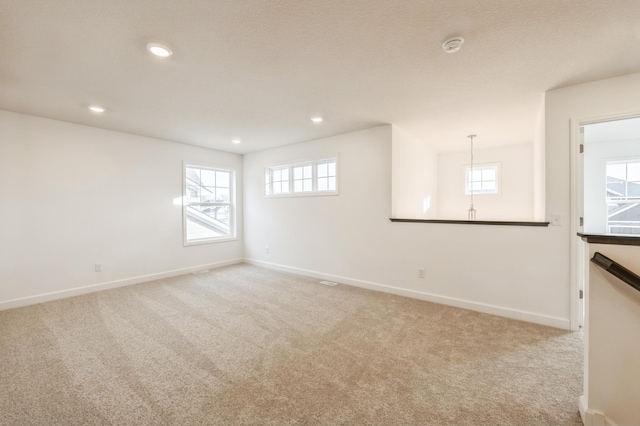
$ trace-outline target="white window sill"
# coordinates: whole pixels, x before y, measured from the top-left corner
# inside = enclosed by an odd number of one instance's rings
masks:
[[[307,197],[330,196],[335,196],[339,195],[339,191],[323,191],[321,192],[294,193],[276,194],[264,195],[264,198],[290,198]]]
[[[236,241],[239,239],[236,237],[221,237],[219,238],[207,239],[184,242],[183,244],[185,247],[190,246],[209,244],[225,242]]]

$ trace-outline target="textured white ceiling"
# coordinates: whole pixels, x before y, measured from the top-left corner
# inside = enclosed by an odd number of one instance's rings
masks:
[[[640,71],[640,0],[176,0],[2,0],[0,7],[0,109],[241,153],[245,153],[370,127],[390,122],[441,150],[465,149],[468,133],[476,133],[478,147],[531,141],[545,90]],[[165,61],[146,53],[145,44],[154,41],[166,43],[175,53]],[[458,54],[445,54],[440,43],[456,34],[467,39]],[[91,114],[85,106],[95,103],[106,106],[106,114]],[[309,119],[313,115],[323,115],[326,122],[315,126]],[[231,145],[231,138],[241,138],[242,145]]]

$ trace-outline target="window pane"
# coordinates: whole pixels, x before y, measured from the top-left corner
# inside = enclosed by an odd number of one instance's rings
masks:
[[[336,177],[330,177],[329,180],[328,189],[332,191],[335,191],[336,189]]]
[[[199,202],[200,200],[200,186],[190,185],[188,183],[187,188],[187,202]]]
[[[636,182],[640,182],[640,162],[635,162],[637,163],[630,163],[628,164],[627,175],[628,173],[627,179],[630,181]]]
[[[215,186],[215,177],[216,173],[215,171],[203,169],[202,171],[201,169],[201,184],[204,186]]]
[[[616,178],[608,177],[607,180],[607,198],[624,197],[626,194],[626,181],[617,179]]]
[[[304,178],[307,179],[311,179],[312,177],[312,166],[310,165],[308,166],[304,166],[303,171],[304,169]]]
[[[293,170],[293,178],[296,179],[302,179],[303,177],[303,168],[301,167],[295,167]]]
[[[289,182],[290,181],[286,180],[282,182],[282,191],[283,193],[287,193],[290,192],[289,187]]]
[[[326,177],[328,172],[328,165],[326,164],[320,164],[316,167],[318,167],[317,171],[318,175],[319,178],[324,177]]]
[[[336,163],[334,162],[330,163],[328,163],[328,172],[329,176],[336,176]]]
[[[312,180],[308,179],[310,180],[304,180],[304,186],[303,188],[304,192],[308,192],[312,191]]]
[[[188,241],[226,236],[230,235],[230,206],[188,206],[186,209],[186,228]]]
[[[491,190],[492,191],[496,189],[495,181],[489,181],[487,182],[482,182],[482,190],[486,190],[487,191]]]
[[[302,181],[303,180],[295,180],[294,183],[294,192],[301,192],[303,188]]]
[[[328,190],[328,178],[322,177],[324,178],[318,178],[317,184],[318,186],[318,191],[324,191]]]
[[[471,175],[471,179],[473,182],[477,182],[481,181],[482,177],[482,171],[480,170],[474,169]]]
[[[607,164],[606,168],[606,172],[608,178],[609,177],[615,178],[621,180],[626,180],[626,165],[627,164],[624,163],[620,164]]]
[[[289,178],[289,169],[283,169],[282,168],[281,173],[282,180],[288,180]]]
[[[187,167],[186,169],[186,173],[187,185],[192,184],[200,185],[200,169],[198,169]]]
[[[217,188],[216,191],[216,196],[215,200],[218,202],[227,202],[231,199],[229,198],[230,194],[229,188]]]
[[[215,189],[206,187],[201,187],[200,202],[209,202],[214,201]]]
[[[495,181],[496,179],[496,170],[494,169],[484,169],[486,170],[482,170],[482,180],[485,181]]]
[[[281,186],[282,186],[281,182],[274,182],[273,185],[273,190],[274,194],[278,194],[282,192],[282,190]]]
[[[223,172],[217,171],[216,174],[216,186],[218,187],[222,187],[229,188],[230,186],[230,173],[228,172]]]
[[[481,190],[482,186],[482,183],[480,182],[473,182],[471,187],[473,191],[477,191]]]
[[[273,179],[274,181],[278,181],[282,180],[281,175],[281,170],[274,170],[273,173]]]

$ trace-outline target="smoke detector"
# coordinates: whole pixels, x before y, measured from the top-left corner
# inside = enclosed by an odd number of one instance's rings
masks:
[[[460,48],[464,41],[464,37],[457,36],[449,39],[445,41],[442,45],[443,50],[447,53],[453,53],[457,52]]]

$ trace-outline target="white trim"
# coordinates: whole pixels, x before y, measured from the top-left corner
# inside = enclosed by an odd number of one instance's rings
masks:
[[[617,424],[602,412],[588,408],[585,396],[579,397],[579,412],[584,426],[617,426]]]
[[[4,301],[0,301],[0,311],[15,308],[46,302],[110,289],[166,278],[182,275],[201,270],[218,268],[244,262],[241,258],[234,259],[207,264],[178,269],[135,277],[95,284],[42,294]]]
[[[373,282],[355,279],[298,268],[254,259],[244,258],[245,263],[281,271],[315,278],[373,290],[446,305],[533,323],[569,330],[570,326],[570,319],[554,317],[531,312],[502,307],[466,300],[401,288]]]
[[[239,240],[239,238],[234,236],[235,237],[219,237],[215,239],[210,239],[194,240],[183,244],[184,247],[187,247],[207,244],[211,244],[235,241]]]

